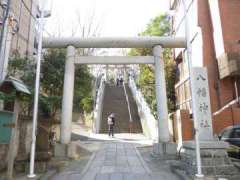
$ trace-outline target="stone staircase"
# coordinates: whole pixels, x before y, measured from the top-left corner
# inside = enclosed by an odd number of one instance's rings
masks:
[[[103,108],[101,124],[100,133],[107,133],[108,131],[107,118],[110,113],[115,113],[116,120],[114,132],[117,133],[129,133],[129,118],[128,107],[125,95],[123,86],[118,87],[114,85],[106,84],[105,89],[105,93],[103,103]],[[140,121],[138,114],[137,106],[133,98],[130,90],[127,84],[126,85],[126,91],[128,95],[129,99],[130,106],[133,122],[132,127],[132,133],[142,133],[142,129]]]

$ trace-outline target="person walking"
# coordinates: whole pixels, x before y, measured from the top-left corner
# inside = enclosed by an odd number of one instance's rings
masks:
[[[122,76],[119,81],[120,81],[120,85],[122,86],[124,81]]]
[[[109,129],[108,127],[108,134],[110,138],[110,136],[114,137],[114,131],[115,119],[115,115],[116,114],[112,113],[108,116],[108,125]]]
[[[119,78],[117,77],[116,81],[116,85],[119,86]]]

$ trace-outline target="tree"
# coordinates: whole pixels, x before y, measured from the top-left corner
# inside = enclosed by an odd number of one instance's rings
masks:
[[[154,66],[150,65],[140,65],[140,73],[138,79],[137,84],[140,88],[147,102],[150,106],[154,115],[156,115],[157,111],[156,106],[155,80],[154,71]],[[163,54],[165,65],[166,84],[167,88],[168,106],[170,112],[174,111],[175,109],[175,93],[174,89],[175,79],[175,62],[174,62],[172,57],[172,53],[170,49],[164,49]],[[147,25],[146,30],[139,34],[141,36],[166,36],[170,34],[170,26],[169,19],[167,15],[160,15],[149,21],[151,22]],[[137,49],[132,49],[129,53],[129,55],[135,56],[139,55],[144,56],[148,55],[152,55],[152,49],[144,48],[139,48]]]
[[[42,95],[40,98],[40,103],[46,115],[48,115],[52,117],[55,117],[57,110],[61,109],[61,105],[63,89],[64,71],[66,53],[66,49],[48,49],[44,54],[43,56],[43,60],[41,66],[41,80],[40,78],[41,86],[41,91]]]
[[[56,32],[52,35],[62,36],[63,33],[66,37],[66,33],[67,34],[74,37],[75,36],[84,38],[91,37],[96,37],[100,35],[101,28],[102,22],[102,18],[95,15],[95,9],[93,9],[87,13],[89,14],[82,14],[80,11],[76,11],[75,17],[73,19],[72,23],[69,28],[64,29],[61,22],[63,20],[59,18],[59,22],[57,27],[59,32],[54,31]],[[89,66],[83,65],[75,67],[75,76],[74,99],[74,108],[73,106],[74,111],[81,111],[90,112],[92,109],[93,99],[91,92],[93,78],[89,71]],[[87,56],[92,55],[96,52],[96,48],[76,48],[76,56]],[[63,93],[53,87],[55,87],[54,81],[55,82],[55,77],[51,78],[47,84],[53,84],[51,91],[57,91],[61,94]],[[59,59],[56,57],[50,57],[59,52],[53,52],[57,49],[53,50],[48,50],[49,62],[52,61],[49,59]],[[51,100],[57,102],[58,96]],[[46,65],[46,72],[48,72],[49,65]],[[54,72],[49,72],[50,73],[44,76],[47,77]],[[56,77],[63,79],[63,77],[56,75]],[[63,87],[63,80],[60,85],[60,87]],[[59,61],[60,65],[65,62]]]
[[[39,104],[39,111],[41,115],[47,116],[55,119],[56,114],[59,109],[61,109],[63,89],[65,67],[66,51],[65,49],[49,49],[45,51],[41,65],[40,91]],[[87,66],[80,66],[76,67],[75,74],[74,101],[74,109],[77,109],[79,111],[85,111],[90,112],[92,109],[91,85],[92,77]],[[26,58],[20,58],[17,54],[14,57],[10,59],[9,63],[8,76],[16,77],[22,80],[26,84],[27,84],[32,94],[28,100],[27,115],[31,115],[32,111],[33,97],[34,93],[35,71],[35,66],[34,61]],[[8,96],[4,96],[4,94],[0,93],[0,99],[7,101],[12,99],[15,97]]]
[[[75,79],[74,98],[74,109],[77,110],[88,112],[91,112],[93,107],[92,87],[92,83],[93,77],[89,72],[89,67],[86,65],[80,65],[82,66],[77,66],[75,72]]]
[[[20,57],[19,53],[16,51],[15,51],[10,59],[9,58],[8,72],[7,76],[9,77],[10,76],[20,79],[27,85],[31,93],[31,95],[22,97],[21,101],[21,115],[30,116],[32,112],[33,97],[33,93],[35,68],[34,61],[29,59]],[[15,99],[15,95],[6,95],[2,93],[0,93],[0,99],[3,100],[4,100],[4,104],[11,102]]]
[[[40,112],[45,115],[50,116],[54,118],[58,110],[61,109],[63,90],[64,73],[65,69],[66,49],[49,49],[44,52],[43,56],[43,60],[41,63],[40,95],[39,100],[39,106]],[[89,72],[89,67],[85,65],[75,66],[75,80],[74,95],[73,110],[83,112],[81,111],[89,112],[92,110],[93,98],[91,93],[93,77]],[[20,58],[19,54],[15,53],[10,61],[9,70],[9,75],[17,77],[25,82],[29,87],[32,92],[32,95],[34,95],[35,69],[35,61],[24,58]],[[73,21],[72,27],[66,30],[70,30],[72,36],[85,37],[94,37],[99,36],[100,32],[100,20],[98,23],[94,11],[90,15],[86,20],[82,19],[84,16],[79,13],[81,12],[76,12],[76,16]],[[92,48],[87,48],[83,49],[79,48],[75,50],[77,55],[91,55],[96,51]],[[59,33],[53,33],[59,36],[64,32],[67,33],[58,25]],[[30,102],[33,103],[33,97],[31,97]],[[4,98],[2,94],[0,94],[0,98]]]
[[[48,49],[44,55],[44,59],[42,63],[42,71],[41,82],[42,92],[47,95],[42,97],[42,102],[44,102],[45,106],[49,112],[51,116],[55,116],[58,109],[61,109],[61,106],[63,90],[64,76],[65,67],[66,49]],[[90,103],[84,106],[81,106],[82,102],[85,102],[85,98],[91,99],[91,85],[92,77],[89,72],[88,66],[80,66],[75,68],[75,77],[74,96],[74,100],[73,105],[75,110],[82,111],[86,111],[83,107],[90,106],[92,107],[91,101],[87,101]],[[87,111],[90,111],[89,108],[87,107]]]

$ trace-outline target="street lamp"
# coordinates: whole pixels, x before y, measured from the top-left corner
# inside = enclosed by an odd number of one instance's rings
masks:
[[[44,11],[44,3],[42,10],[40,10],[39,25],[39,40],[37,54],[37,67],[36,72],[35,89],[34,100],[33,119],[32,138],[31,150],[30,159],[30,171],[28,176],[29,178],[33,178],[36,176],[34,172],[35,155],[36,143],[36,135],[37,123],[38,105],[39,96],[40,78],[40,70],[41,62],[42,44],[43,34],[44,24],[43,19],[50,16],[50,12],[48,11]]]

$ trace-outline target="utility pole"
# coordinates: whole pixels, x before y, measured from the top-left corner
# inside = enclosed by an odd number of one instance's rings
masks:
[[[42,8],[40,9],[39,28],[38,51],[37,49],[37,67],[36,71],[35,88],[34,100],[33,115],[33,119],[32,138],[31,148],[30,159],[30,167],[28,177],[31,178],[35,178],[36,176],[35,171],[34,173],[35,165],[35,159],[36,141],[37,122],[38,110],[39,93],[40,85],[40,78],[41,66],[42,48],[43,33],[44,25],[44,18],[46,18],[50,16],[52,14],[48,11],[45,11],[46,3],[46,1],[43,1],[42,4]]]
[[[188,16],[188,5],[186,0],[182,0],[184,10],[185,18],[185,34],[187,42],[187,50],[186,48],[187,54],[187,58],[189,74],[190,89],[191,93],[192,100],[191,105],[192,103],[192,113],[196,108],[196,101],[193,95],[193,89],[194,83],[192,77],[193,77],[193,73],[192,54],[192,48],[190,36]],[[195,132],[196,156],[196,162],[197,170],[197,174],[194,175],[199,178],[205,177],[204,176],[202,172],[202,166],[200,149],[199,134],[199,127],[197,123],[196,124],[197,120],[195,119],[194,112],[193,115]]]

